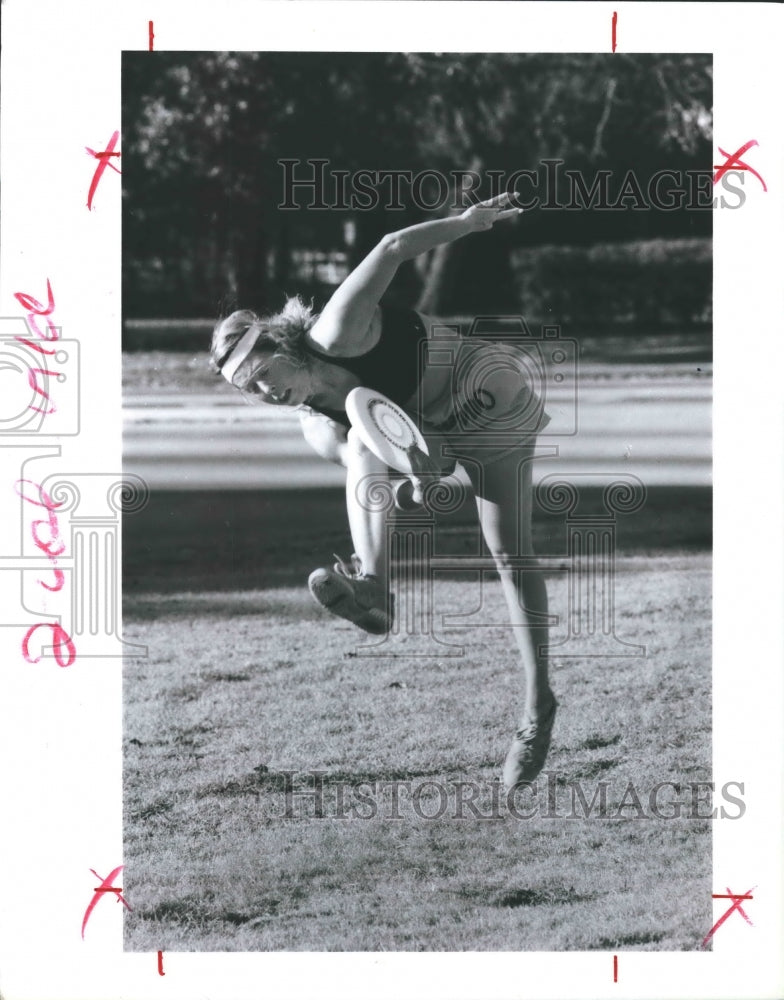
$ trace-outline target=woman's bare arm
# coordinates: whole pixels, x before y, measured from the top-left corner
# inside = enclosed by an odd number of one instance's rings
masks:
[[[511,195],[505,194],[473,206],[460,215],[423,223],[386,235],[341,284],[329,301],[311,331],[311,336],[325,351],[350,354],[361,347],[380,299],[392,280],[400,264],[440,245],[457,239],[470,233],[490,229],[495,222],[517,215],[521,210],[510,206]]]
[[[304,409],[299,414],[301,428],[304,438],[317,454],[331,462],[346,466],[345,451],[347,447],[347,428],[323,414]]]

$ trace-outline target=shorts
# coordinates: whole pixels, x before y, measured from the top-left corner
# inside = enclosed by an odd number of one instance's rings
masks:
[[[545,387],[543,366],[536,354],[515,346],[486,341],[480,343],[464,341],[459,345],[451,381],[451,395],[426,404],[419,415],[421,430],[428,443],[432,457],[444,460],[445,470],[450,462],[463,461],[485,465],[522,449],[533,449],[538,433],[551,422],[540,397]]]

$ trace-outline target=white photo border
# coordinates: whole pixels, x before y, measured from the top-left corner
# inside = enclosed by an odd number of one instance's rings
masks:
[[[12,548],[3,551],[5,575],[17,578],[7,559],[28,550],[18,539],[19,500],[6,495],[27,461],[70,475],[121,473],[120,389],[120,182],[113,170],[104,171],[88,212],[87,193],[98,161],[85,150],[103,151],[120,125],[121,51],[148,48],[148,22],[153,21],[155,50],[262,50],[609,52],[613,11],[617,11],[618,52],[706,52],[714,55],[715,143],[732,152],[751,138],[759,143],[749,158],[767,181],[767,193],[749,184],[743,210],[714,212],[715,473],[714,624],[714,783],[743,780],[747,813],[740,821],[713,825],[714,892],[755,890],[747,911],[754,924],[729,919],[707,953],[621,953],[622,981],[613,984],[610,953],[366,953],[166,954],[165,977],[158,974],[156,955],[123,952],[121,905],[102,903],[83,941],[79,923],[93,887],[90,868],[105,876],[122,861],[121,660],[97,657],[60,668],[51,659],[30,666],[20,656],[21,627],[3,627],[0,726],[4,818],[0,907],[0,991],[6,999],[160,997],[390,998],[427,996],[429,1000],[595,997],[781,997],[782,775],[782,413],[779,381],[782,365],[782,126],[776,98],[781,92],[782,7],[755,3],[543,3],[317,0],[229,0],[217,6],[194,2],[113,3],[4,0],[2,68],[2,226],[0,318],[21,315],[14,293],[22,291],[45,303],[48,278],[55,298],[54,322],[80,350],[81,421],[79,433],[44,438],[49,454],[24,441],[0,442],[0,504]]]

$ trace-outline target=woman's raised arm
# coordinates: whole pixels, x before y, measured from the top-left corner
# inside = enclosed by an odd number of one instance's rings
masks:
[[[490,229],[496,222],[519,214],[523,210],[510,206],[512,195],[506,193],[471,207],[460,215],[423,223],[386,235],[347,277],[333,294],[311,331],[311,335],[324,350],[350,354],[361,346],[381,297],[391,282],[400,264],[440,245],[457,239],[470,233]]]

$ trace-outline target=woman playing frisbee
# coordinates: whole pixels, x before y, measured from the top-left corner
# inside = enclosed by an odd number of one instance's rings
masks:
[[[545,652],[547,597],[542,572],[536,568],[514,569],[515,557],[533,557],[531,518],[532,498],[531,464],[537,432],[549,421],[530,384],[520,352],[508,345],[454,337],[454,364],[437,363],[426,350],[435,323],[421,314],[378,304],[402,262],[471,233],[491,229],[494,224],[519,214],[507,193],[468,208],[462,215],[416,225],[385,236],[340,285],[318,316],[297,299],[290,299],[281,314],[264,319],[247,310],[236,311],[216,326],[211,352],[213,366],[235,387],[267,403],[299,407],[303,436],[321,457],[345,465],[348,521],[355,552],[351,562],[315,570],[308,581],[312,594],[325,608],[372,633],[388,632],[393,620],[386,547],[386,513],[362,500],[368,485],[390,470],[362,441],[346,417],[345,402],[350,391],[362,385],[385,395],[410,415],[426,436],[436,435],[438,457],[447,463],[459,461],[472,481],[482,533],[499,573],[523,667],[524,703],[522,718],[505,761],[503,775],[507,789],[535,778],[545,763],[557,704],[549,684]]]

